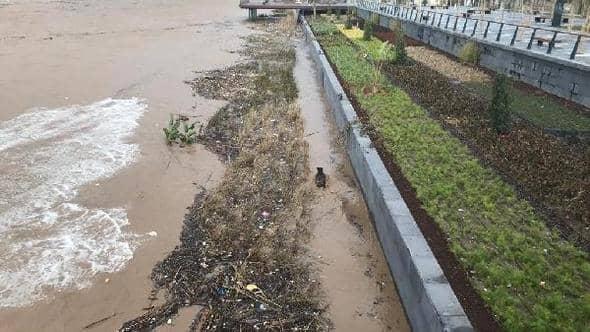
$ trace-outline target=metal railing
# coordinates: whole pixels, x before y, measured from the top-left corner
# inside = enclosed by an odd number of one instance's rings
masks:
[[[584,34],[546,28],[501,22],[480,18],[471,18],[469,14],[459,15],[422,8],[397,5],[368,0],[355,0],[356,7],[386,16],[397,18],[401,20],[412,21],[419,24],[433,26],[442,29],[462,34],[472,38],[494,42],[516,48],[531,50],[536,40],[535,50],[542,50],[543,44],[548,43],[544,53],[572,60],[576,59],[580,45],[584,42],[588,44],[590,37]],[[559,44],[560,54],[554,54],[557,44]]]

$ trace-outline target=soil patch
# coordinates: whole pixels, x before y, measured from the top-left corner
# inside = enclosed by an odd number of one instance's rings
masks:
[[[536,126],[549,129],[560,130],[560,135],[570,139],[578,137],[584,139],[587,134],[590,109],[581,105],[549,93],[536,87],[520,81],[512,81],[514,92],[521,100],[516,100],[515,102],[519,116]],[[450,79],[456,84],[462,84],[481,98],[491,99],[493,79],[496,73],[486,68],[466,63],[454,56],[442,53],[431,46],[422,42],[406,37],[407,49],[408,56],[439,72]],[[375,33],[376,37],[384,41],[388,41],[395,44],[395,34],[389,30],[382,27]]]

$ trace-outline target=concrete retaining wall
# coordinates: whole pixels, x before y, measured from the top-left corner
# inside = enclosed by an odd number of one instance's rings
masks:
[[[584,65],[567,61],[542,54],[536,53],[486,41],[473,39],[462,34],[408,20],[379,15],[379,26],[389,28],[391,21],[400,21],[408,37],[422,42],[451,55],[457,56],[465,44],[469,41],[475,42],[479,45],[481,52],[479,65],[499,73],[503,73],[553,94],[590,108],[590,68]],[[357,14],[360,18],[367,19],[371,16],[371,12],[357,7]]]
[[[302,26],[306,40],[310,46],[313,59],[318,66],[328,102],[332,110],[339,130],[346,133],[346,150],[365,198],[369,210],[373,218],[377,233],[411,325],[414,331],[473,331],[472,326],[426,241],[383,163],[368,136],[362,134],[355,111],[306,21],[302,19]]]

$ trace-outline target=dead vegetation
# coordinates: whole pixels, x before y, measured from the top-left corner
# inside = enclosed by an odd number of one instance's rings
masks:
[[[310,277],[309,265],[300,258],[304,255],[303,243],[308,236],[305,202],[308,198],[307,146],[303,138],[303,126],[298,107],[293,102],[297,94],[292,75],[295,58],[290,39],[283,27],[290,23],[283,21],[279,24],[268,24],[265,32],[249,39],[246,51],[252,61],[221,71],[210,72],[190,82],[195,92],[213,98],[228,100],[228,104],[217,112],[203,131],[200,140],[224,156],[231,156],[232,160],[220,185],[212,192],[199,194],[185,219],[179,245],[153,269],[152,275],[155,291],[166,294],[166,303],[149,310],[144,315],[124,324],[120,331],[149,330],[167,321],[181,306],[198,305],[204,307],[193,321],[192,330],[216,330],[239,331],[266,330],[327,330],[330,324],[323,316],[324,309],[319,301],[318,286]]]
[[[231,161],[240,150],[237,140],[239,130],[243,125],[243,117],[251,109],[265,104],[273,100],[279,100],[292,101],[297,95],[297,89],[292,77],[292,71],[295,59],[295,52],[291,40],[296,22],[292,16],[286,16],[277,23],[272,25],[272,32],[250,36],[246,40],[246,48],[240,53],[251,60],[222,70],[216,70],[205,73],[189,82],[195,93],[211,99],[225,100],[229,103],[215,114],[200,134],[199,140],[220,155]]]

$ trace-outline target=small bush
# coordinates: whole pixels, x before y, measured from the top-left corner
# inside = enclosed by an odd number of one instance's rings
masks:
[[[508,78],[504,75],[498,74],[495,79],[493,90],[493,96],[490,107],[490,114],[493,128],[500,134],[504,134],[510,131],[511,125],[511,103],[510,86]]]
[[[395,40],[395,46],[396,62],[401,64],[406,62],[407,60],[407,56],[405,38],[405,33],[401,24],[399,23],[397,24],[396,24],[394,28]]]
[[[480,51],[478,46],[476,42],[472,41],[469,41],[464,45],[459,53],[459,58],[464,62],[474,64],[478,64],[479,62],[480,55]]]
[[[381,70],[384,64],[394,58],[392,55],[393,53],[393,49],[391,44],[387,41],[382,43],[376,56],[375,60],[376,64],[376,68],[379,73],[381,73]]]
[[[372,38],[374,30],[374,24],[372,20],[366,20],[364,24],[363,31],[363,40],[369,40]]]
[[[351,15],[347,15],[346,21],[345,24],[345,29],[349,30],[352,29],[352,19]]]

